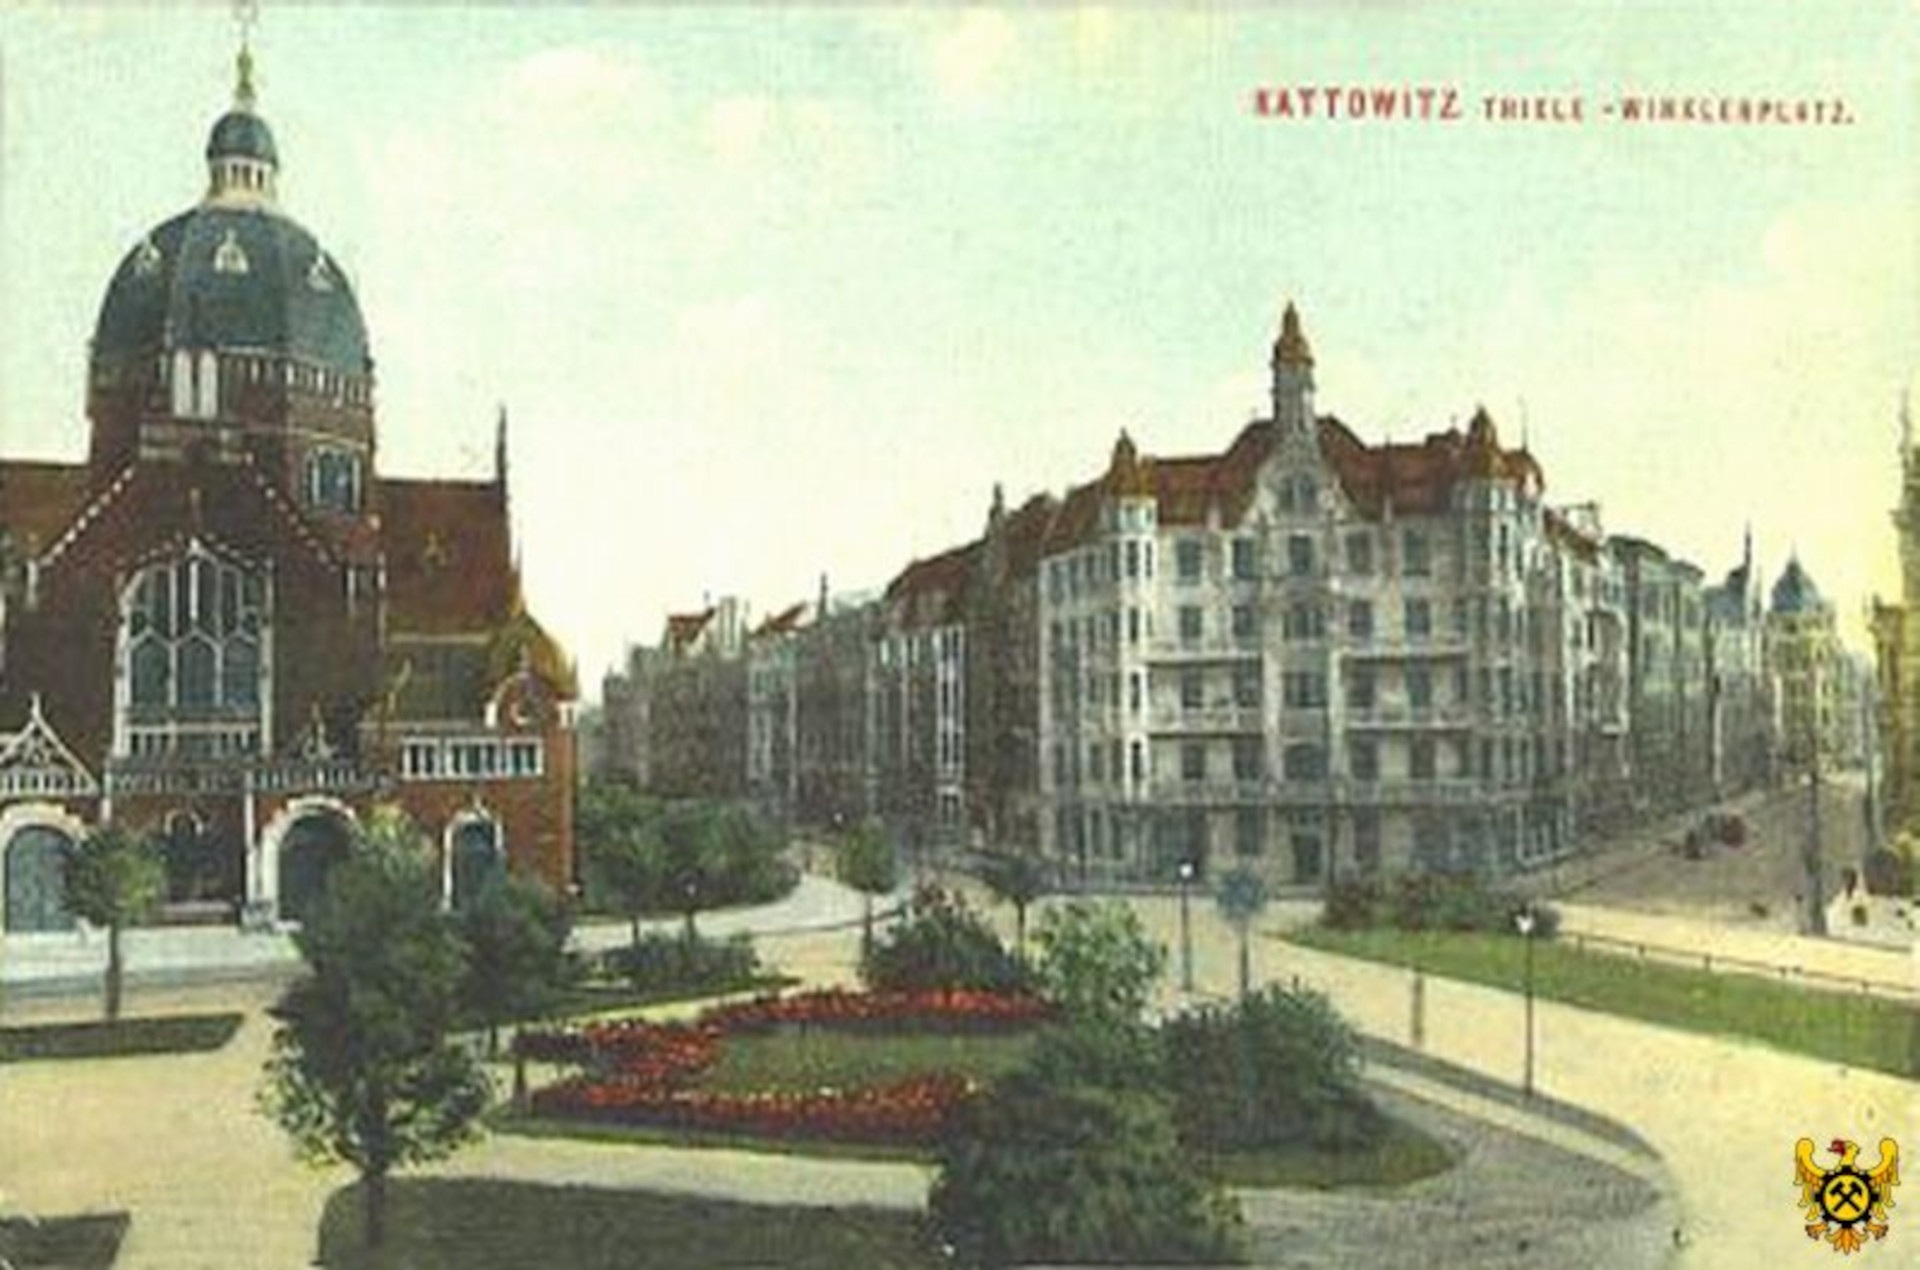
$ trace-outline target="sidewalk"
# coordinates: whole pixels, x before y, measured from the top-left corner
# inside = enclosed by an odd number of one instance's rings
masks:
[[[1758,963],[1795,976],[1805,973],[1884,985],[1920,987],[1920,947],[1899,949],[1750,928],[1744,928],[1684,917],[1570,903],[1559,904],[1562,937],[1591,935],[1667,951]]]

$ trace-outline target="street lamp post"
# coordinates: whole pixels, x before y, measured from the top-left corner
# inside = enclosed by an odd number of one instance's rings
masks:
[[[1524,942],[1524,968],[1523,981],[1524,1003],[1524,1043],[1523,1094],[1529,1097],[1533,1096],[1535,1081],[1534,957],[1534,933],[1536,926],[1536,915],[1531,904],[1515,916],[1515,925]]]
[[[1179,927],[1181,952],[1181,985],[1183,993],[1190,994],[1194,991],[1193,960],[1190,908],[1190,893],[1195,867],[1191,860],[1184,860],[1179,864],[1178,873],[1180,885]]]

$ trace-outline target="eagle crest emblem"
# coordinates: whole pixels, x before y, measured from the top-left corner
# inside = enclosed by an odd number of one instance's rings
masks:
[[[1839,1160],[1833,1167],[1823,1168],[1814,1161],[1815,1146],[1811,1139],[1803,1138],[1796,1143],[1796,1183],[1801,1189],[1808,1237],[1827,1240],[1837,1252],[1851,1254],[1864,1246],[1867,1238],[1884,1239],[1888,1229],[1887,1211],[1893,1204],[1892,1191],[1898,1182],[1898,1145],[1891,1139],[1881,1139],[1878,1160],[1870,1169],[1857,1162],[1859,1144],[1836,1137],[1826,1149]]]

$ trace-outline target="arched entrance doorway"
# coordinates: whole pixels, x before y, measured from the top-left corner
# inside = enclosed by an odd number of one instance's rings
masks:
[[[354,831],[347,818],[334,810],[322,808],[303,812],[288,825],[279,848],[278,915],[284,921],[303,921],[324,894],[328,877],[332,869],[348,857]]]
[[[456,823],[449,840],[449,901],[456,909],[469,902],[490,882],[504,874],[504,853],[501,846],[499,826],[494,820],[479,815],[472,815]]]
[[[66,868],[76,843],[69,834],[47,824],[29,824],[14,830],[0,849],[0,872],[4,872],[5,908],[5,930],[11,933],[59,932],[74,929],[75,919],[66,906]]]

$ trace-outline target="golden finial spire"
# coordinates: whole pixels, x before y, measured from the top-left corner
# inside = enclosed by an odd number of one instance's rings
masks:
[[[259,18],[258,0],[234,0],[234,16],[240,35],[240,46],[236,59],[236,84],[234,100],[237,108],[249,111],[253,109],[257,97],[253,77],[253,60],[250,48],[250,33]]]

